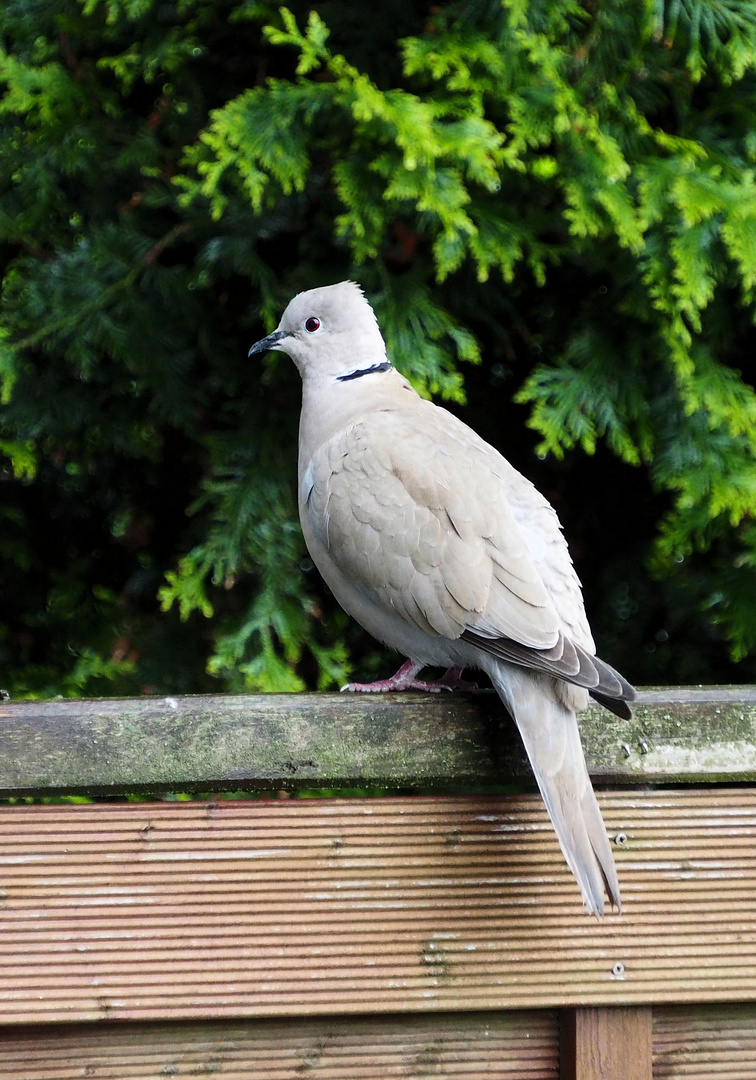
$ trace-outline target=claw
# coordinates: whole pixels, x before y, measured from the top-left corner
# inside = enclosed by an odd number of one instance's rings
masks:
[[[478,688],[473,684],[461,679],[462,667],[451,666],[440,679],[433,681],[424,681],[414,678],[424,665],[408,659],[397,672],[390,678],[369,683],[349,683],[341,687],[341,691],[368,693],[379,693],[415,690],[432,693],[451,692],[458,690],[470,690]]]

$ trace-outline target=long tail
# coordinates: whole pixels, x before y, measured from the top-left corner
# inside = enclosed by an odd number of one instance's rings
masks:
[[[612,904],[621,909],[619,883],[607,834],[587,770],[575,712],[556,700],[549,677],[498,662],[485,667],[498,693],[517,723],[540,790],[566,860],[579,884],[585,905],[591,913],[600,916],[604,914],[605,890]]]

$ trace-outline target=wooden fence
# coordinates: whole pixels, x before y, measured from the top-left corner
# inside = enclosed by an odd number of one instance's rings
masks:
[[[645,691],[630,722],[591,708],[582,724],[589,765],[616,853],[624,910],[599,921],[585,914],[538,795],[520,792],[532,783],[515,733],[493,694],[376,696],[294,695],[0,703],[0,796],[112,795],[95,803],[0,805],[0,1080],[134,1079],[201,1076],[238,1080],[379,1080],[390,1078],[645,1080],[653,1078],[756,1078],[756,688]],[[307,798],[307,788],[393,789],[392,796]],[[513,794],[471,794],[511,783]],[[214,795],[244,790],[242,799]]]

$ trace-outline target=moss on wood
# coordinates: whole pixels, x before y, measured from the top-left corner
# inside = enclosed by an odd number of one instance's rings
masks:
[[[0,795],[218,790],[268,788],[379,786],[405,789],[533,782],[516,732],[495,694],[484,692],[440,697],[415,694],[367,696],[281,694],[115,700],[0,703]],[[630,721],[623,721],[594,705],[580,719],[590,772],[595,780],[613,783],[756,780],[756,687],[663,689],[643,692]]]

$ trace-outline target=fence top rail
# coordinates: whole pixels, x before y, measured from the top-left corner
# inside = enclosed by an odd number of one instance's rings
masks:
[[[397,694],[383,695],[281,694],[0,702],[0,798],[19,795],[104,794],[217,791],[315,787],[338,788],[463,789],[470,786],[531,782],[531,774],[515,729],[492,691],[450,695]],[[661,688],[641,691],[631,719],[626,722],[593,705],[581,717],[581,730],[591,777],[598,783],[630,785],[756,781],[756,686]]]

